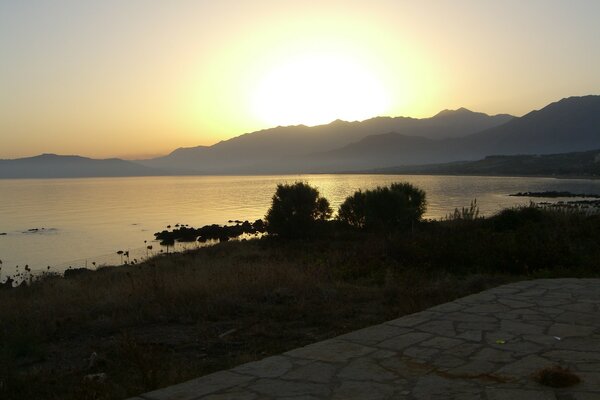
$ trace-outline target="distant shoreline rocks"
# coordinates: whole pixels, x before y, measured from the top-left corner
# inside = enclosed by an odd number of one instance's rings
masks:
[[[210,225],[206,225],[200,228],[195,228],[180,224],[175,225],[176,228],[170,231],[166,230],[161,231],[154,234],[156,240],[159,240],[161,245],[166,246],[171,246],[178,242],[199,242],[204,243],[211,240],[215,240],[221,242],[240,237],[245,234],[250,235],[258,235],[266,232],[266,227],[263,220],[259,219],[253,222],[236,220],[234,225],[220,225],[214,224]],[[167,228],[171,228],[170,224]]]
[[[55,232],[59,229],[53,228],[48,228],[43,227],[39,228],[30,228],[22,232],[24,234],[31,234],[42,233],[40,234],[46,233]]]
[[[520,192],[513,194],[509,194],[509,196],[520,197],[529,197],[552,198],[566,197],[571,198],[595,198],[600,199],[600,195],[596,194],[579,194],[573,193],[566,191],[545,191],[543,192]]]

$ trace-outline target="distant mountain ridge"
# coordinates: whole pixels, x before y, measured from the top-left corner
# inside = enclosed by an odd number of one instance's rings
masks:
[[[503,114],[492,116],[462,108],[455,110],[444,110],[432,117],[420,119],[404,117],[377,117],[360,122],[334,121],[329,124],[312,127],[302,125],[272,128],[245,134],[213,145],[177,149],[167,156],[133,162],[119,159],[96,160],[75,156],[44,155],[16,160],[0,160],[0,178],[37,177],[131,176],[190,174],[258,174],[351,172],[481,160],[490,155],[537,155],[582,152],[600,149],[600,95],[564,98],[518,118]]]
[[[372,135],[393,132],[402,132],[407,135],[437,139],[447,137],[456,137],[478,132],[482,130],[501,125],[515,118],[506,114],[492,116],[463,109],[453,111],[447,110],[433,117],[420,119],[405,117],[378,117],[359,122],[350,122],[338,120],[326,125],[308,127],[303,125],[273,128],[245,134],[210,146],[201,146],[190,148],[181,148],[164,157],[140,161],[141,165],[168,170],[174,173],[251,173],[288,172],[301,171],[312,154],[334,150],[358,141]]]
[[[584,96],[567,98],[551,104],[538,111],[533,111],[522,117],[512,119],[504,124],[462,137],[435,140],[412,137],[396,132],[370,136],[359,141],[333,151],[314,155],[311,164],[314,169],[325,171],[347,171],[470,160],[477,160],[493,154],[513,155],[520,154],[551,154],[584,151],[600,148],[600,96]]]
[[[52,154],[43,154],[38,156],[8,160],[0,160],[0,178],[62,178],[95,177],[140,176],[147,176],[156,175],[161,172],[129,161],[114,158],[101,160],[88,158],[77,156],[67,156]]]

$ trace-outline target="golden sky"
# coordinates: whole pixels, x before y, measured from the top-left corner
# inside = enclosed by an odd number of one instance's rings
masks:
[[[379,115],[425,117],[447,108],[464,107],[492,114],[505,113],[520,115],[566,96],[600,93],[600,1],[509,0],[500,2],[479,0],[429,1],[374,0],[314,1],[263,0],[175,1],[112,0],[0,1],[0,158],[12,158],[49,152],[100,157],[118,156],[135,158],[165,154],[178,147],[208,145],[244,133],[279,125],[326,123],[336,119],[360,120]]]

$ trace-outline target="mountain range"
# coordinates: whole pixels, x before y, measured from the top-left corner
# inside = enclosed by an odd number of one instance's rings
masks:
[[[114,159],[97,160],[78,156],[65,156],[53,154],[43,154],[38,156],[11,160],[0,160],[0,178],[60,178],[98,177],[137,176],[148,176],[161,174],[161,172],[129,161],[114,158]]]
[[[311,127],[303,125],[273,128],[245,134],[212,145],[177,149],[163,157],[132,162],[118,159],[95,160],[74,156],[44,155],[18,160],[0,160],[0,177],[55,177],[164,175],[187,174],[256,174],[346,172],[479,160],[491,155],[546,154],[577,152],[600,149],[600,95],[566,98],[520,117],[503,114],[491,116],[461,108],[457,110],[445,110],[432,117],[420,119],[404,117],[378,117],[359,122],[335,121],[329,124]]]
[[[437,164],[385,168],[365,171],[369,173],[390,174],[420,174],[443,175],[468,175],[491,176],[546,176],[569,177],[600,177],[600,149],[591,151],[536,155],[502,155],[488,156],[481,160],[473,161],[465,161]]]

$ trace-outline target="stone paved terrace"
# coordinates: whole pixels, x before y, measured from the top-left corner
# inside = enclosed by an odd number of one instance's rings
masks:
[[[241,400],[264,399],[392,399],[583,400],[600,400],[600,279],[558,279],[526,281],[501,286],[420,312],[261,360],[139,396],[135,400],[161,400],[224,399]],[[540,385],[530,377],[537,369],[556,364],[568,367],[581,378],[582,382],[569,388],[555,389]]]

